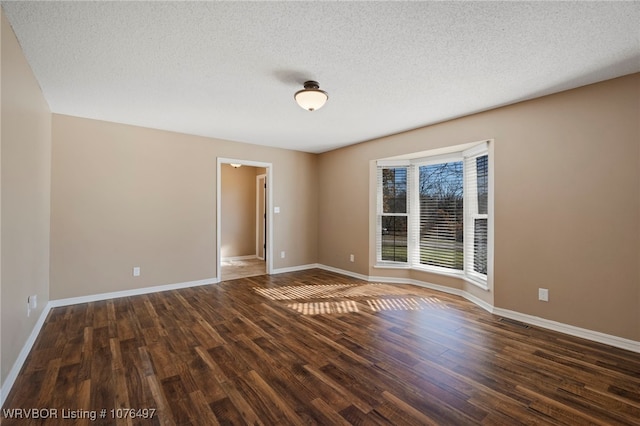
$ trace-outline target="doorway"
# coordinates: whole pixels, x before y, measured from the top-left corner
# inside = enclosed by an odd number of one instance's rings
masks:
[[[270,178],[272,165],[268,163],[222,158],[218,158],[217,171],[217,205],[216,209],[217,259],[217,273],[218,281],[223,281],[252,276],[270,274],[272,269],[271,253],[272,247],[270,236],[273,228],[269,206],[271,202]]]

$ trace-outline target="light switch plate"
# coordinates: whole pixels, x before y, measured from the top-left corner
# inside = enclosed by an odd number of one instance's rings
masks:
[[[540,301],[545,301],[546,303],[549,299],[549,289],[539,288],[539,292],[538,297]]]

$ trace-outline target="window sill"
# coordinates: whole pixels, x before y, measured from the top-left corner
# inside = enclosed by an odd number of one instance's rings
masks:
[[[490,291],[489,287],[487,283],[473,278],[465,275],[463,278],[466,282],[475,286],[485,291]]]
[[[397,263],[378,263],[374,265],[374,268],[381,269],[411,269],[411,267],[407,264]]]
[[[462,271],[452,270],[445,268],[438,267],[420,266],[414,266],[410,268],[416,271],[434,274],[455,278],[463,279],[466,277]]]

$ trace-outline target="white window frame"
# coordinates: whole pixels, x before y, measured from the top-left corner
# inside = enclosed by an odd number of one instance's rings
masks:
[[[389,266],[399,268],[408,267],[410,236],[409,224],[410,216],[409,214],[411,206],[409,190],[411,187],[412,174],[411,176],[411,165],[409,161],[388,161],[380,160],[378,164],[376,176],[377,182],[377,208],[376,215],[377,219],[376,244],[376,261],[378,266]],[[386,260],[382,260],[382,217],[387,216],[407,217],[407,262],[394,261]],[[383,194],[382,179],[383,175],[381,170],[387,168],[407,168],[407,194],[406,201],[407,205],[405,209],[406,213],[385,213],[383,210]]]
[[[377,160],[377,189],[376,268],[414,269],[442,275],[458,277],[485,290],[489,289],[489,275],[492,270],[491,266],[493,247],[492,229],[493,223],[491,217],[493,213],[492,198],[492,170],[493,164],[489,149],[488,140],[475,145],[468,149],[453,152],[446,154],[399,160]],[[464,247],[463,270],[420,264],[419,241],[420,206],[419,201],[419,167],[428,165],[463,161]],[[407,243],[407,262],[382,261],[382,177],[381,168],[393,168],[395,167],[407,167],[407,204],[407,214],[384,214],[391,215],[408,216]],[[477,209],[477,190],[470,190],[469,186],[474,177],[470,170],[469,161],[473,161],[475,167],[475,159],[488,154],[489,180],[488,209],[487,214],[478,214]],[[487,219],[487,275],[481,274],[473,270],[473,261],[474,229],[475,219]]]
[[[416,200],[412,204],[416,207],[412,211],[410,230],[412,238],[411,267],[415,269],[422,269],[431,272],[448,275],[460,275],[460,270],[424,264],[420,263],[420,250],[419,246],[420,232],[420,207],[419,202],[420,198],[419,191],[419,168],[422,166],[436,165],[445,163],[462,162],[463,158],[460,152],[429,157],[424,157],[412,160],[413,174],[414,178],[412,182],[413,184],[411,190],[412,200]]]
[[[477,186],[476,159],[485,155],[489,156],[488,145],[484,143],[469,149],[463,152],[464,162],[464,251],[464,268],[465,278],[477,285],[486,289],[488,278],[486,274],[482,274],[474,270],[474,254],[475,219],[486,219],[489,227],[489,206],[486,214],[480,214],[478,211]],[[489,241],[487,241],[487,257],[486,261],[488,267],[488,261]],[[492,166],[489,161],[489,168]]]

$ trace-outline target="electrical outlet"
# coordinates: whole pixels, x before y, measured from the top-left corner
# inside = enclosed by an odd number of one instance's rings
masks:
[[[36,309],[37,307],[37,295],[32,295],[27,297],[27,315],[29,318],[31,310]]]
[[[542,301],[548,302],[549,300],[549,289],[539,288],[538,297],[539,300]]]
[[[37,295],[34,295],[30,296],[28,300],[29,300],[30,309],[36,309],[37,307]]]
[[[281,251],[281,255],[280,253],[281,258],[283,258],[284,260],[285,256],[285,251]]]
[[[140,276],[141,273],[140,268],[141,267],[134,267],[133,270],[133,276],[135,277]]]
[[[354,262],[355,261],[355,257],[354,254],[350,254],[350,262]]]

